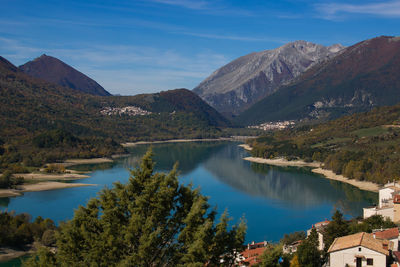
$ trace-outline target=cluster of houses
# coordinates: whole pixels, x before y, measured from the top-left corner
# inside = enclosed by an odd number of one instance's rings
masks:
[[[147,115],[151,114],[151,112],[145,110],[135,106],[127,106],[122,108],[106,107],[104,108],[99,112],[103,115],[111,116],[112,115],[126,115],[130,116]]]
[[[287,128],[294,125],[296,123],[293,121],[277,121],[275,122],[268,122],[257,125],[252,126],[248,126],[248,128],[251,128],[265,130],[265,131],[272,130],[279,130]]]
[[[346,236],[336,238],[328,249],[329,259],[325,266],[330,267],[384,267],[388,266],[393,267],[400,267],[400,255],[399,246],[400,242],[399,231],[399,227],[387,229],[377,229],[369,233],[362,232]],[[380,215],[385,218],[389,218],[398,225],[400,222],[400,183],[393,182],[385,185],[379,192],[379,206],[364,208],[364,219],[376,215]],[[268,247],[268,242],[264,242],[248,244],[247,248],[240,255],[237,259],[237,266],[251,266],[260,263],[261,256]],[[331,222],[326,220],[317,223],[312,226],[318,232],[319,246],[319,250],[324,250],[323,232],[325,227]],[[300,240],[283,246],[283,253],[291,254],[296,252],[298,247],[302,241]],[[312,229],[307,230],[307,238],[310,234]]]
[[[253,242],[248,244],[245,250],[240,253],[235,260],[236,266],[242,267],[247,266],[252,266],[260,263],[261,261],[261,257],[264,252],[268,247],[269,243],[266,241],[256,243],[253,241]]]
[[[379,229],[375,230],[371,233],[362,232],[342,237],[336,238],[328,249],[329,257],[329,262],[324,266],[335,267],[384,267],[388,266],[393,267],[400,267],[399,234],[399,229],[397,227],[388,229]],[[257,243],[251,242],[244,251],[240,253],[236,260],[237,266],[252,266],[260,263],[262,255],[269,245],[267,241]],[[326,220],[312,226],[316,228],[319,238],[319,250],[324,250],[323,233],[324,227],[330,223]],[[302,241],[300,240],[288,245],[283,245],[283,253],[291,254],[296,252],[298,247]],[[306,232],[309,236],[311,229]]]

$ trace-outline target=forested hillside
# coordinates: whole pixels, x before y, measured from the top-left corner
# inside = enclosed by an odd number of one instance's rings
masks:
[[[224,134],[220,127],[225,127],[230,125],[228,121],[191,91],[184,89],[175,90],[153,94],[146,94],[134,96],[95,96],[33,78],[20,71],[5,59],[0,57],[0,169],[13,164],[28,166],[35,166],[69,157],[83,157],[108,156],[114,153],[121,153],[125,151],[118,143],[141,140],[157,140],[177,138],[191,138],[218,137]]]
[[[323,124],[312,126],[305,126],[268,134],[258,138],[251,143],[254,148],[252,152],[254,156],[266,158],[284,157],[290,160],[299,158],[308,161],[319,161],[324,163],[324,168],[332,170],[338,174],[342,174],[347,177],[359,180],[364,180],[381,183],[400,178],[400,104],[393,106],[376,108],[369,112],[351,115]]]

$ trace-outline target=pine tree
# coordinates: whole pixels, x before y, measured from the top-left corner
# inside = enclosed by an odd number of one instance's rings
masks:
[[[349,226],[348,222],[344,220],[343,215],[339,210],[336,210],[332,217],[332,219],[330,223],[325,227],[323,231],[324,249],[325,254],[336,237],[338,237],[345,236],[349,234]]]
[[[58,249],[55,257],[57,266],[202,266],[206,264],[217,265],[222,258],[227,266],[233,263],[235,251],[240,251],[243,245],[246,228],[244,221],[235,225],[229,230],[229,217],[226,211],[221,217],[219,223],[215,223],[216,215],[215,209],[211,210],[206,197],[200,194],[199,190],[193,190],[191,186],[180,185],[177,176],[177,164],[169,174],[153,172],[154,168],[153,155],[150,149],[143,158],[140,167],[130,172],[131,176],[127,184],[115,183],[112,189],[104,189],[97,198],[90,199],[86,207],[79,207],[72,220],[60,226],[59,232],[56,236]],[[36,257],[43,262],[48,257]]]
[[[282,247],[281,243],[278,245],[273,245],[267,248],[264,252],[261,259],[261,263],[260,266],[271,267],[289,267],[290,263],[289,255],[287,254],[283,254]]]
[[[307,267],[317,267],[321,266],[321,254],[319,250],[318,249],[319,243],[318,238],[318,234],[315,228],[312,228],[310,235],[299,245],[297,252],[298,261],[300,265],[300,266]]]

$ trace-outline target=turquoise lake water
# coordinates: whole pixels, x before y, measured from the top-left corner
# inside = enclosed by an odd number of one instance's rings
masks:
[[[335,209],[339,209],[348,217],[362,216],[362,208],[377,202],[377,194],[360,190],[350,185],[326,179],[304,168],[285,168],[253,163],[241,160],[249,154],[234,142],[205,142],[203,143],[173,143],[153,145],[157,171],[169,171],[175,162],[179,161],[180,179],[182,183],[193,183],[194,187],[200,187],[202,194],[209,196],[209,201],[212,205],[216,205],[220,214],[227,208],[235,223],[243,214],[247,221],[248,229],[246,241],[277,241],[286,233],[309,229],[313,223],[318,222],[330,217]],[[22,196],[13,198],[0,198],[0,210],[14,210],[18,213],[29,212],[33,217],[40,216],[50,218],[57,222],[64,221],[72,218],[74,210],[80,205],[85,205],[89,199],[96,196],[97,192],[106,186],[111,188],[114,181],[126,182],[129,177],[129,169],[135,167],[148,148],[148,144],[132,147],[130,157],[121,158],[111,164],[89,165],[76,166],[75,169],[84,170],[94,170],[87,179],[78,180],[73,182],[97,184],[95,186],[26,193]]]

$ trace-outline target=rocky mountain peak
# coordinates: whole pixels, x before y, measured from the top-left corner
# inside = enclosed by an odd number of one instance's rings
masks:
[[[382,36],[360,42],[341,50],[335,55],[309,68],[300,76],[288,85],[282,87],[274,93],[264,98],[241,114],[235,121],[244,124],[256,124],[268,121],[291,120],[305,119],[310,120],[323,120],[335,118],[347,114],[369,110],[373,107],[387,105],[392,105],[400,102],[400,79],[398,74],[400,70],[400,38]],[[330,49],[340,49],[341,45],[333,45]]]
[[[339,51],[343,48],[341,45],[335,45],[328,47],[300,40],[292,42],[275,49],[252,53],[241,57],[231,62],[217,70],[195,88],[193,90],[212,106],[221,112],[228,114],[237,114],[262,98],[274,92],[282,85],[291,81],[310,67],[315,64]]]

